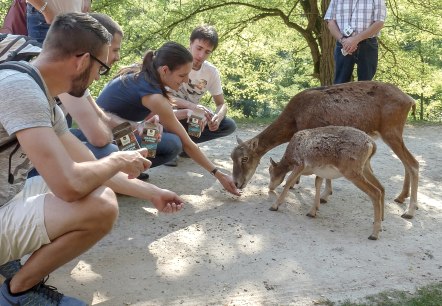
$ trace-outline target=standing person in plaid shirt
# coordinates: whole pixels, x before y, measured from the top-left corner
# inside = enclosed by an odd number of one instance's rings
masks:
[[[385,0],[331,0],[330,4],[324,18],[328,23],[328,28],[337,41],[334,53],[335,65],[335,71],[334,84],[349,82],[351,78],[355,64],[357,64],[357,75],[359,81],[366,80],[372,80],[376,72],[378,59],[378,43],[377,38],[384,25],[386,14]]]

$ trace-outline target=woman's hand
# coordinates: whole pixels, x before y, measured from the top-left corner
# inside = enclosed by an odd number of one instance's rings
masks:
[[[236,187],[232,177],[229,175],[222,173],[219,169],[215,174],[215,176],[218,180],[229,193],[239,196],[241,195],[240,191]]]
[[[147,122],[152,123],[156,125],[159,131],[159,136],[157,140],[158,143],[159,141],[160,143],[163,132],[163,126],[160,122],[160,119],[158,115],[154,115],[148,119],[145,120],[145,122]]]

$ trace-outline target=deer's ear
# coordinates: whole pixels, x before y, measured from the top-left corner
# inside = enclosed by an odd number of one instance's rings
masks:
[[[259,140],[258,139],[254,139],[250,142],[249,146],[252,151],[255,151],[257,149]]]
[[[243,144],[243,142],[236,134],[236,137],[238,144]]]
[[[270,162],[272,166],[276,167],[277,163],[270,157]]]

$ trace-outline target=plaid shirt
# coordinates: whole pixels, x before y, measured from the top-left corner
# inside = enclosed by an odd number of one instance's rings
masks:
[[[386,17],[386,11],[385,0],[331,0],[330,4],[324,18],[326,20],[335,20],[342,34],[345,27],[349,25],[358,33],[359,33],[367,29],[375,21],[385,21]],[[378,36],[379,32],[375,35]]]

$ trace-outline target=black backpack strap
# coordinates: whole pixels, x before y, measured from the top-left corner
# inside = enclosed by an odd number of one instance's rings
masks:
[[[39,86],[44,93],[46,92],[44,84],[41,78],[38,74],[33,68],[28,65],[24,63],[12,61],[8,62],[7,62],[0,64],[0,69],[8,69],[15,70],[20,72],[25,73],[31,76]],[[1,152],[14,145],[18,143],[18,139],[14,136],[8,141],[0,146],[0,152]]]
[[[15,70],[20,72],[25,73],[32,77],[39,86],[41,89],[45,94],[46,96],[46,92],[44,84],[41,78],[37,72],[31,67],[27,64],[21,62],[15,61],[11,61],[0,64],[0,69],[8,69]]]
[[[7,149],[12,146],[17,144],[18,142],[17,138],[14,135],[14,137],[10,139],[10,140],[5,143],[1,145],[0,146],[0,152],[1,152]]]
[[[19,40],[25,37],[21,35],[17,35],[17,37],[12,40],[7,46],[3,48],[2,52],[0,52],[0,57],[7,53],[11,47]]]

